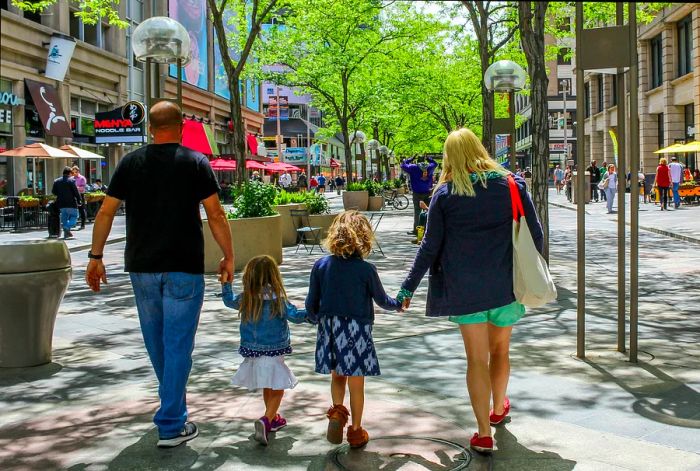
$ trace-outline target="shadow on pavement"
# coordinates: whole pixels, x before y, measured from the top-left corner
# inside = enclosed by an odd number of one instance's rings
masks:
[[[516,469],[520,471],[569,471],[574,469],[578,462],[563,458],[556,453],[548,451],[537,452],[529,449],[519,443],[516,437],[503,426],[497,428],[494,437],[496,441],[497,449],[493,456],[493,470],[511,470]]]

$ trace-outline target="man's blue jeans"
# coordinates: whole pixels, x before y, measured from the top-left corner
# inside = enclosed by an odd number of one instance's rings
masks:
[[[681,200],[680,201],[679,188],[680,182],[676,182],[672,183],[672,188],[674,203],[677,208],[680,204]]]
[[[160,407],[154,416],[154,422],[158,428],[160,439],[172,438],[180,434],[188,415],[186,404],[186,387],[192,364],[192,354],[194,346],[194,339],[197,328],[204,295],[204,276],[178,272],[156,273],[135,273],[131,272],[130,276],[134,292],[142,333],[147,351],[159,382]]]
[[[64,232],[68,231],[76,225],[78,214],[78,208],[60,208],[60,216],[61,222]]]

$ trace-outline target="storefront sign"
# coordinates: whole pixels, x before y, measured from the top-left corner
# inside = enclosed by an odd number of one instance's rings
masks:
[[[4,124],[11,125],[12,123],[12,110],[9,108],[0,108],[0,124]]]
[[[567,148],[564,143],[550,143],[549,146],[549,151],[552,152],[565,152]],[[571,148],[571,144],[567,142],[567,145],[569,149]]]
[[[24,105],[25,103],[24,99],[20,98],[12,93],[4,92],[0,94],[0,105],[8,105],[15,106]]]
[[[143,105],[139,102],[132,101],[127,103],[124,107],[119,108],[103,113],[96,113],[94,122],[95,134],[95,141],[97,144],[108,143],[144,143],[144,124],[145,111]]]
[[[47,135],[62,137],[72,137],[72,134],[69,123],[62,108],[56,89],[51,85],[34,81],[25,78],[25,82],[39,114],[41,123]]]
[[[289,148],[283,149],[285,161],[290,162],[306,162],[306,147],[287,147]]]
[[[54,33],[51,38],[47,59],[45,77],[59,81],[63,81],[74,51],[76,43],[75,39],[69,36],[58,33]]]

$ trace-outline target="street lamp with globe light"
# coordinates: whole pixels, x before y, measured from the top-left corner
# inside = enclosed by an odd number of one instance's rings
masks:
[[[182,67],[190,61],[190,37],[183,25],[169,17],[158,16],[147,19],[138,25],[135,29],[132,36],[132,49],[137,61],[146,63],[145,72],[146,81],[145,86],[145,96],[146,106],[150,107],[155,101],[160,101],[164,99],[161,95],[160,76],[157,65],[155,77],[153,77],[152,64],[177,64],[177,96],[176,103],[182,108]],[[153,79],[156,97],[152,96],[151,84]]]
[[[366,140],[366,136],[364,132],[357,130],[351,134],[350,137],[351,150],[353,154],[349,157],[355,160],[355,170],[356,176],[359,176],[359,173],[357,169],[357,159],[355,155],[355,150],[352,148],[353,144],[358,144],[360,147],[360,154],[363,166],[363,173],[366,173],[364,166],[364,160],[363,156],[364,152],[363,144]]]
[[[484,75],[484,84],[491,94],[492,109],[495,109],[495,92],[508,93],[509,99],[509,116],[506,118],[493,118],[493,129],[491,141],[493,155],[495,158],[496,150],[496,135],[503,134],[509,134],[511,137],[509,166],[511,171],[514,171],[515,159],[515,112],[514,93],[521,90],[525,87],[527,75],[524,69],[515,62],[507,60],[500,60],[490,65]]]

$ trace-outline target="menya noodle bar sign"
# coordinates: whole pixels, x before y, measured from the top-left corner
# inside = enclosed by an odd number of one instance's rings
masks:
[[[123,107],[102,113],[97,113],[94,123],[95,131],[95,143],[144,143],[144,126],[145,110],[142,103],[133,101],[128,103]]]

